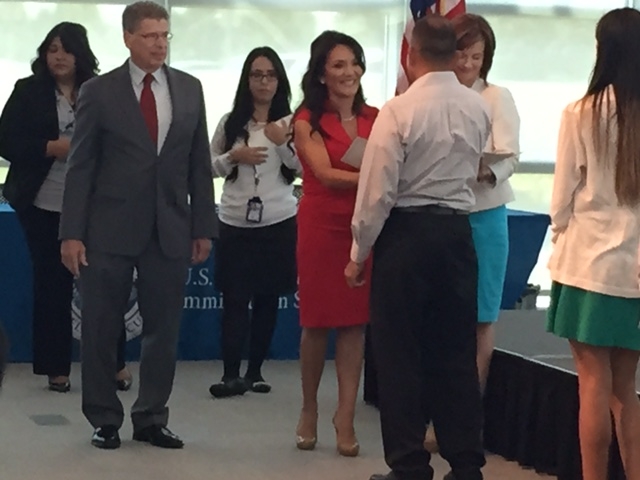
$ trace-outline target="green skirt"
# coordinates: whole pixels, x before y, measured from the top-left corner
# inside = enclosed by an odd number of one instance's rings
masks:
[[[640,350],[640,298],[623,298],[593,292],[553,282],[551,290],[550,305],[547,314],[547,331],[561,337],[577,341],[589,345],[607,347],[615,347],[633,350]]]

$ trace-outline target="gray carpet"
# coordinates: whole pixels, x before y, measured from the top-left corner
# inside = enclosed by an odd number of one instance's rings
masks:
[[[336,399],[336,383],[333,363],[327,364],[320,397],[319,443],[315,452],[302,452],[295,449],[294,438],[300,399],[298,366],[296,362],[269,362],[264,372],[275,388],[270,395],[249,394],[237,399],[213,400],[208,393],[209,384],[221,376],[220,362],[185,362],[179,364],[174,392],[170,403],[171,413],[170,427],[187,442],[183,451],[166,451],[131,441],[131,426],[127,421],[121,432],[124,441],[121,450],[102,451],[89,446],[91,430],[80,411],[79,368],[74,364],[71,393],[57,394],[45,390],[43,378],[31,375],[30,365],[10,365],[0,401],[0,480],[252,480],[298,479],[303,480],[367,480],[373,472],[387,472],[383,459],[377,410],[361,403],[358,410],[356,427],[361,445],[361,456],[353,459],[339,457],[335,451],[335,437],[330,423]],[[545,478],[494,456],[489,456],[484,477],[489,480],[531,480]],[[446,463],[436,455],[433,462],[438,480],[448,471]],[[120,395],[127,409],[135,399],[137,383],[131,391]],[[131,367],[137,379],[137,363]]]

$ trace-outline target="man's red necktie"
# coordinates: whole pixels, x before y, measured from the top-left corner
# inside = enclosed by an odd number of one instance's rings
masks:
[[[142,91],[140,99],[140,105],[145,122],[149,131],[150,136],[154,144],[157,146],[158,142],[158,121],[155,97],[151,88],[151,84],[154,79],[153,74],[147,73],[143,80],[144,85]]]

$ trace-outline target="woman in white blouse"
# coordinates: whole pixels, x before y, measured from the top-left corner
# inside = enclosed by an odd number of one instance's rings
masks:
[[[640,301],[638,248],[640,240],[640,12],[630,8],[612,10],[600,20],[596,29],[597,58],[587,93],[582,99],[569,105],[563,112],[559,138],[551,206],[553,252],[549,262],[552,284],[547,330],[569,340],[577,369],[580,401],[579,426],[583,480],[598,480],[607,478],[609,448],[612,436],[611,417],[612,412],[626,479],[640,479],[640,403],[636,394],[636,371],[640,353]]]
[[[485,387],[494,346],[494,325],[499,315],[506,273],[509,245],[506,204],[515,200],[509,179],[514,172],[518,161],[520,119],[512,95],[506,88],[488,83],[487,77],[492,65],[496,46],[495,35],[487,21],[481,15],[465,14],[454,18],[453,22],[458,41],[458,61],[454,68],[456,75],[461,83],[481,94],[489,106],[492,123],[491,131],[480,166],[477,181],[472,187],[476,198],[476,205],[470,217],[474,242],[478,259],[478,315],[477,338],[477,364],[481,390]],[[428,450],[434,452],[438,450],[433,429],[429,428],[425,444]]]
[[[272,389],[262,376],[261,367],[269,348],[276,323],[280,295],[295,292],[297,283],[295,259],[297,201],[293,194],[293,180],[300,167],[297,157],[288,144],[291,115],[290,103],[291,91],[283,64],[274,50],[268,47],[259,47],[250,52],[243,66],[232,110],[221,119],[211,142],[213,176],[225,178],[219,210],[221,228],[215,251],[215,282],[217,289],[223,293],[224,303],[222,318],[222,352],[224,367],[222,381],[211,386],[210,393],[217,398],[244,394],[248,390],[266,394]],[[250,332],[249,362],[244,378],[240,377],[241,355]]]

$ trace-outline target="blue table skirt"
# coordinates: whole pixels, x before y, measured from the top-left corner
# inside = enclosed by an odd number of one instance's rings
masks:
[[[13,362],[31,362],[31,281],[31,273],[29,256],[23,235],[16,216],[8,205],[0,205],[0,321],[4,326],[11,343],[10,357]],[[191,268],[186,286],[183,316],[178,351],[179,358],[183,360],[204,360],[220,358],[220,316],[224,298],[213,288],[213,254],[206,263]],[[510,253],[502,305],[503,310],[512,308],[525,288],[530,274],[536,263],[549,223],[548,215],[509,210]],[[298,359],[299,334],[297,294],[280,298],[280,313],[270,352],[271,359]],[[129,339],[127,347],[127,360],[139,359],[140,344],[138,335],[142,324],[133,293],[125,320]],[[74,300],[73,312],[74,336],[79,338],[80,330],[79,311]],[[333,358],[333,341],[327,356]]]

